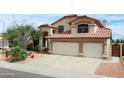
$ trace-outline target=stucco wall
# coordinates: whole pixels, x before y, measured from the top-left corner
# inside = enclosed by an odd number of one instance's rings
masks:
[[[108,56],[106,57],[111,57],[111,40],[109,39],[107,39],[104,44],[104,54]]]
[[[60,21],[52,25],[53,27],[57,27],[61,25],[65,26],[64,27],[64,31],[68,31],[71,30],[71,26],[70,26],[69,22],[75,18],[69,17],[71,18],[67,18],[63,19]]]
[[[64,31],[70,31],[71,29],[71,33],[76,33],[79,31],[77,31],[79,23],[80,24],[89,24],[89,32],[93,32],[93,33],[97,31],[98,27],[98,25],[96,25],[94,21],[90,19],[86,18],[80,18],[73,22],[72,23],[70,26],[69,22],[75,18],[71,17],[69,18],[65,18],[56,23],[51,26],[55,27],[59,28],[57,27],[61,25],[64,26]],[[50,32],[50,34],[52,34],[51,31],[52,32],[50,28],[49,29],[45,27],[42,27],[43,30],[46,30]],[[57,33],[58,33],[58,32],[57,31]]]
[[[41,27],[40,29],[43,31],[48,31],[48,34],[51,35],[53,34],[53,29],[48,27]]]
[[[109,39],[107,39],[107,45],[108,57],[111,57],[111,51],[112,53],[111,46],[111,40]]]
[[[96,24],[89,24],[89,30],[91,33],[95,33],[97,31],[98,27]]]

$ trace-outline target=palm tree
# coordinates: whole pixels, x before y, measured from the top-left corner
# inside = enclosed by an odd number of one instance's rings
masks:
[[[8,40],[9,40],[10,47],[11,45],[12,47],[15,46],[20,46],[22,48],[26,49],[27,47],[28,42],[31,41],[33,42],[33,48],[34,48],[39,45],[39,41],[42,35],[42,30],[35,29],[32,25],[18,25],[10,27],[9,27],[4,35],[4,37]]]
[[[15,28],[16,27],[10,27],[12,28],[8,28],[6,32],[6,33],[3,34],[4,39],[8,40],[9,41],[9,45],[12,46],[16,46],[17,45],[17,41],[16,43],[15,39],[17,36],[17,32]]]
[[[37,29],[33,29],[33,31],[32,29],[30,35],[33,42],[33,46],[34,50],[36,47],[38,49],[39,48],[39,44],[40,40],[42,37],[42,33],[43,33],[41,29],[39,30]]]

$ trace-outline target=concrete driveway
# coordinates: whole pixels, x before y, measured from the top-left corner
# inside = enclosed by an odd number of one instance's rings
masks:
[[[100,63],[101,60],[99,59],[92,58],[76,57],[69,56],[53,55],[43,55],[43,57],[39,58],[36,60],[32,62],[25,64],[11,64],[9,63],[10,66],[7,66],[7,67],[18,70],[34,73],[39,74],[55,77],[71,77],[69,78],[74,77],[104,77],[102,76],[95,75],[95,72]],[[5,64],[4,65],[5,67]]]

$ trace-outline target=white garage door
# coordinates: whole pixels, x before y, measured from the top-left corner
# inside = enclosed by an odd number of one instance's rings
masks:
[[[84,43],[83,48],[83,56],[88,57],[101,58],[102,57],[103,47],[102,43]]]
[[[74,43],[66,42],[68,43],[60,42],[53,42],[52,46],[52,50],[53,54],[60,54],[65,55],[78,56],[79,52],[79,44],[78,43]]]

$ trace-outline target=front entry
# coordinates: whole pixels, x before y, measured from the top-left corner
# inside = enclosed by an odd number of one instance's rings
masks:
[[[45,48],[49,47],[48,46],[47,42],[48,44],[46,37],[47,35],[48,37],[48,32],[43,32],[43,43],[42,41],[43,45],[41,45]]]

